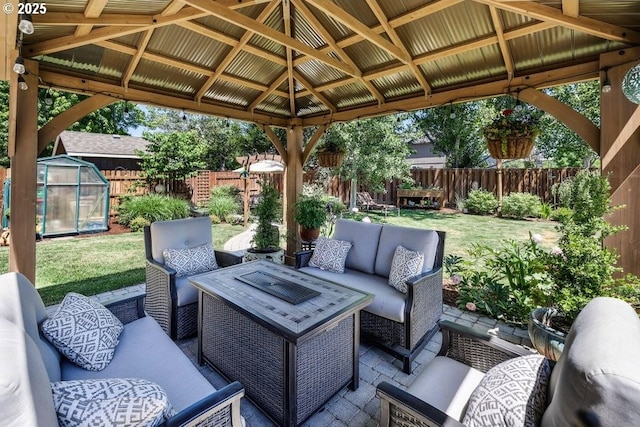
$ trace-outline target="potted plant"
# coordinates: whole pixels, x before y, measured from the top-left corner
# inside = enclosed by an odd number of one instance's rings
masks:
[[[282,261],[284,252],[280,247],[280,234],[278,226],[275,223],[281,220],[280,203],[280,196],[276,188],[272,185],[268,183],[262,185],[262,187],[259,199],[254,209],[258,220],[256,230],[251,242],[254,246],[246,251],[245,260],[266,259],[278,262]]]
[[[317,152],[318,164],[323,167],[337,167],[341,166],[344,159],[344,155],[346,150],[346,142],[341,136],[335,133],[329,132],[323,137],[322,144]]]
[[[320,229],[325,223],[327,219],[327,207],[326,203],[320,196],[314,195],[308,195],[300,194],[298,200],[294,205],[294,220],[301,226],[300,235],[301,239],[305,241],[312,241],[317,239],[320,233]]]
[[[529,156],[533,148],[535,138],[540,132],[537,121],[524,107],[519,110],[511,109],[504,109],[499,116],[482,130],[487,142],[487,147],[492,157],[499,159],[507,159],[524,158]]]

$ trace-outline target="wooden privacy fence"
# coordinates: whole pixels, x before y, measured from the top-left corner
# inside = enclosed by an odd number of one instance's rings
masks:
[[[473,188],[484,189],[496,194],[497,169],[414,169],[411,174],[417,185],[427,188],[436,187],[444,190],[444,207],[456,207],[456,197],[465,198]],[[575,175],[582,168],[564,168],[544,169],[540,168],[522,169],[509,169],[501,169],[503,176],[503,195],[508,195],[513,192],[526,192],[537,195],[545,202],[555,204],[551,190],[553,185]],[[244,181],[237,172],[225,171],[200,171],[197,175],[184,181],[163,180],[166,191],[183,192],[187,185],[191,190],[191,201],[198,206],[208,203],[211,188],[227,185],[232,185],[243,191]],[[144,184],[138,185],[142,180],[140,171],[115,170],[102,170],[101,172],[110,183],[109,193],[110,197],[110,215],[116,214],[120,196],[128,194],[144,194],[150,191]],[[284,188],[283,174],[251,174],[247,180],[250,195],[256,195],[260,190],[260,181],[268,178],[281,192]],[[350,183],[334,178],[330,181],[328,192],[348,204],[350,192]],[[387,184],[385,193],[372,193],[374,198],[387,204],[395,204],[399,182],[393,180]],[[0,203],[3,192],[4,177],[10,176],[10,170],[0,168]],[[314,172],[304,174],[303,180],[307,183],[313,182]],[[362,186],[359,191],[368,191]]]
[[[555,168],[551,169],[535,168],[522,169],[518,168],[509,168],[507,169],[419,169],[412,170],[412,176],[416,184],[425,188],[434,187],[444,190],[444,206],[455,208],[457,197],[466,198],[471,189],[484,189],[497,195],[497,174],[502,171],[503,177],[503,196],[508,195],[513,192],[525,192],[539,196],[543,202],[556,204],[552,192],[552,186],[573,176],[583,168]],[[374,193],[374,198],[388,204],[395,204],[399,183],[396,179],[387,184],[384,193]]]

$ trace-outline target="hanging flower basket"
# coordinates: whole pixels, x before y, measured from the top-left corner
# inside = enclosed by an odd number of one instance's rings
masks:
[[[504,137],[505,140],[499,139],[486,139],[488,150],[491,156],[496,159],[517,159],[529,157],[534,146],[534,136],[528,136],[524,137]]]
[[[323,167],[339,167],[342,165],[344,158],[344,152],[339,152],[321,151],[317,153],[318,164]]]
[[[534,117],[525,110],[516,111],[511,109],[505,109],[495,120],[483,129],[483,133],[486,139],[488,151],[494,159],[513,159],[526,158],[531,154],[534,144],[535,137],[539,132],[537,121]]]

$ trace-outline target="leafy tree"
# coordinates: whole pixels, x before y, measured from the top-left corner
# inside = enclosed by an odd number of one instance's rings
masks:
[[[150,142],[145,153],[138,150],[137,154],[141,157],[141,164],[145,181],[150,185],[161,179],[172,179],[181,180],[196,174],[198,170],[204,169],[206,165],[203,159],[205,148],[195,131],[182,132],[175,131],[168,133],[155,133],[145,132],[143,136]]]
[[[425,140],[433,144],[435,153],[445,155],[447,159],[446,167],[459,168],[486,167],[487,154],[485,141],[480,132],[482,120],[489,118],[490,112],[485,101],[479,101],[432,108],[418,111],[412,114],[412,118],[419,133],[419,139]]]
[[[323,138],[333,138],[340,139],[345,143],[347,153],[343,164],[336,172],[344,179],[356,179],[359,184],[369,187],[372,191],[383,191],[385,183],[394,178],[402,179],[410,177],[409,168],[405,158],[410,154],[410,148],[400,132],[402,123],[394,115],[341,123],[330,127]]]

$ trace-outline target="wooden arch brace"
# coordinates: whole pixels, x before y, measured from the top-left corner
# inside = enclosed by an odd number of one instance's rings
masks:
[[[600,153],[600,129],[587,118],[570,107],[554,98],[530,87],[521,91],[519,97],[523,100],[539,108],[553,116],[579,135],[596,153]]]
[[[63,131],[76,121],[84,117],[88,114],[94,111],[104,107],[119,100],[120,99],[104,95],[94,95],[82,101],[55,117],[38,131],[38,154],[42,152],[50,142],[52,142]]]

